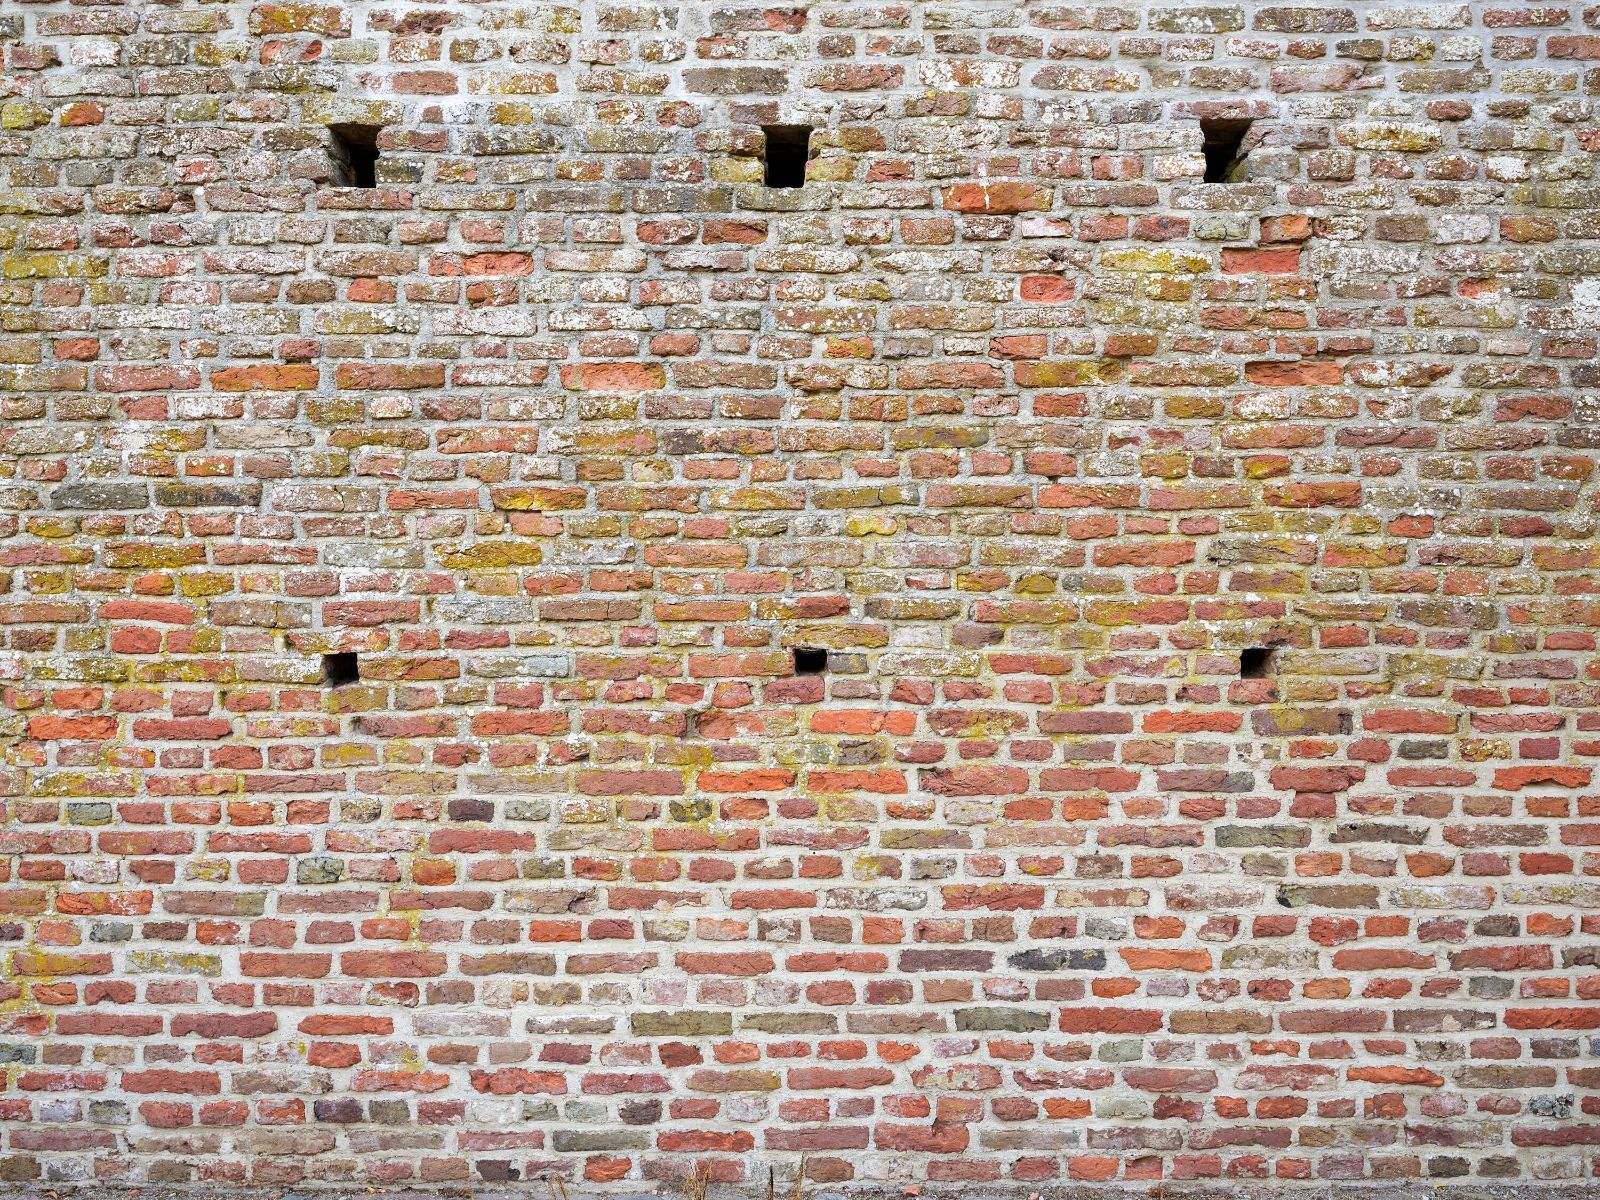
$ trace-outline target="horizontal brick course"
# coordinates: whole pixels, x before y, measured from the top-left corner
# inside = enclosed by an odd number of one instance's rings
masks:
[[[1600,671],[1595,500],[1600,328],[1600,10],[1586,3],[811,3],[215,2],[28,0],[0,9],[0,1185],[20,1191],[551,1188],[638,1195],[705,1188],[1223,1196],[1574,1196],[1600,1176]],[[812,125],[804,187],[767,187],[762,127]],[[372,188],[352,186],[360,145],[377,147]]]

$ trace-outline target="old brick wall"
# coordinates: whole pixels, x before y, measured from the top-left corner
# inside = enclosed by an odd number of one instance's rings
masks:
[[[1326,1190],[1344,1182],[1584,1187],[1600,1158],[1600,652],[1600,553],[1594,519],[1600,308],[1600,7],[1583,3],[744,2],[0,0],[0,736],[0,1180],[40,1190],[75,1184],[497,1185],[560,1177],[587,1191],[671,1188],[688,1175],[749,1186],[953,1184],[1040,1191],[1076,1183]],[[763,187],[763,124],[815,125],[804,188]],[[379,127],[374,187],[344,186],[330,128]],[[1201,121],[1251,119],[1242,166],[1208,183]],[[353,683],[323,677],[332,654],[358,654]]]

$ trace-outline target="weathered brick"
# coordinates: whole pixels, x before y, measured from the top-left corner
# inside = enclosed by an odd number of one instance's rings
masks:
[[[1600,16],[1578,3],[781,4],[91,4],[36,0],[0,9],[5,165],[0,261],[0,728],[9,738],[0,786],[0,1181],[38,1190],[537,1188],[557,1179],[605,1195],[911,1190],[1289,1193],[1460,1184],[1512,1200],[1593,1190],[1599,848],[1600,604],[1592,600],[1600,334],[1595,163]],[[764,186],[789,124],[813,125],[794,187]]]

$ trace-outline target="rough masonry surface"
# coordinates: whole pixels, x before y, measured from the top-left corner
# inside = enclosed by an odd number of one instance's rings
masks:
[[[1600,8],[1586,3],[669,2],[0,0],[0,1086],[0,1180],[25,1191],[108,1185],[482,1188],[562,1179],[580,1191],[869,1187],[1306,1189],[1398,1185],[1584,1190],[1600,1156],[1600,555],[1594,506],[1600,427]],[[813,125],[804,187],[765,187],[763,125]],[[338,132],[376,132],[375,187],[346,186]],[[1206,131],[1247,123],[1238,162],[1207,183]],[[358,655],[353,683],[323,673],[333,653]]]

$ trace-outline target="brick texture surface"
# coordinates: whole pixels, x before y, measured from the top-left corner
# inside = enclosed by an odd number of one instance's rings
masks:
[[[0,1183],[474,1188],[560,1179],[592,1192],[802,1185],[1323,1189],[1348,1184],[1586,1186],[1600,1157],[1600,559],[1593,480],[1600,439],[1600,9],[1589,3],[1181,3],[481,0],[0,0]],[[764,187],[764,125],[814,125],[804,188]],[[335,131],[379,127],[374,187],[346,186]],[[1249,122],[1238,162],[1207,183],[1206,130]],[[322,656],[356,653],[358,679],[331,687]],[[827,651],[822,672],[796,671],[795,648]]]

